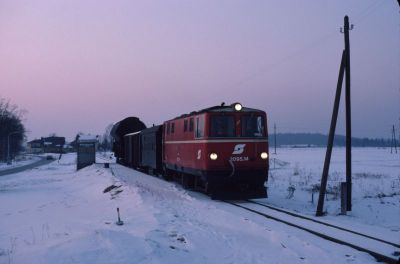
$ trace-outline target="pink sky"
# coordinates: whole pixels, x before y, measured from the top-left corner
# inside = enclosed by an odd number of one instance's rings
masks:
[[[0,0],[0,97],[7,98],[30,112],[25,116],[29,139],[55,133],[70,140],[79,131],[102,135],[106,126],[128,116],[137,116],[149,126],[181,114],[221,103],[241,102],[246,106],[263,109],[268,113],[270,131],[276,121],[279,132],[328,132],[344,36],[339,31],[344,15],[348,14],[355,27],[351,33],[353,136],[390,137],[391,124],[399,126],[400,108],[400,9],[396,1],[309,1],[305,2],[283,1],[167,1],[30,1]],[[344,132],[343,111],[337,127],[339,133]]]

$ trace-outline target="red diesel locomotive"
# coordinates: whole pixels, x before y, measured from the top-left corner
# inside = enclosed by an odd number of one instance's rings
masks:
[[[226,191],[242,194],[249,197],[266,197],[266,189],[263,184],[267,181],[269,165],[268,160],[268,145],[266,115],[265,111],[243,107],[238,103],[228,106],[217,106],[205,109],[164,122],[163,127],[163,164],[167,173],[174,172],[182,172],[183,182],[190,185],[203,185],[207,193],[215,196]]]
[[[259,198],[266,197],[267,193],[264,184],[267,180],[269,167],[267,121],[266,113],[260,110],[244,107],[238,103],[227,106],[223,105],[211,107],[166,121],[161,125],[124,135],[126,157],[122,157],[123,164],[139,169],[161,174],[166,178],[177,178],[182,181],[182,185],[189,188],[202,189],[213,198]]]

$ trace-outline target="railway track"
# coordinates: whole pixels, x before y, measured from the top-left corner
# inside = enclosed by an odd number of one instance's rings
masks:
[[[314,219],[309,217],[261,203],[250,200],[239,202],[224,201],[235,206],[259,215],[288,225],[305,231],[329,241],[348,246],[360,251],[365,252],[371,255],[379,261],[394,264],[399,263],[400,248],[399,244],[352,230]]]

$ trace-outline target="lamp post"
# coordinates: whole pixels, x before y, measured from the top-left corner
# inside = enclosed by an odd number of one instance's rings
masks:
[[[7,164],[9,165],[11,164],[10,159],[10,136],[14,134],[21,133],[21,131],[16,131],[12,132],[8,134],[7,149]]]

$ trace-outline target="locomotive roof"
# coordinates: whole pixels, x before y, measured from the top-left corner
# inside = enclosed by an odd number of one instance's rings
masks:
[[[195,115],[210,112],[214,112],[212,113],[219,112],[225,112],[223,113],[233,112],[231,113],[237,112],[232,105],[223,105],[225,106],[218,105],[220,106],[215,106],[207,108],[197,111],[190,112],[189,114],[184,114],[180,116],[173,118],[172,120],[183,118]],[[242,112],[263,112],[262,110],[251,108],[245,107],[241,107],[243,108],[239,111]]]

